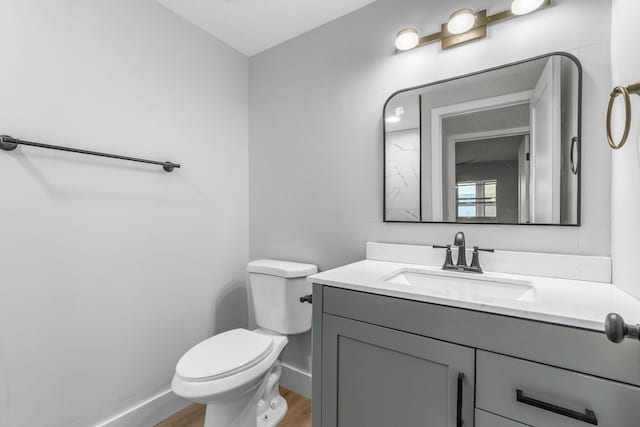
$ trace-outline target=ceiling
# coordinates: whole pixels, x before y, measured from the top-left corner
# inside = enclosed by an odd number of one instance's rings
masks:
[[[466,164],[491,162],[518,161],[520,147],[523,141],[523,135],[517,136],[500,137],[491,139],[469,141],[456,143],[455,161],[458,166]]]
[[[166,7],[246,55],[251,56],[304,33],[374,2],[376,0],[156,0]]]

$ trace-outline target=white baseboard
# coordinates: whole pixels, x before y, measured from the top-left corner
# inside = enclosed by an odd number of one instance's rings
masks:
[[[307,398],[311,399],[311,386],[312,378],[311,374],[295,367],[282,363],[282,372],[280,380],[280,385],[290,390]]]
[[[151,427],[169,417],[189,405],[190,402],[174,394],[170,388],[136,405],[109,419],[95,425],[94,427]]]
[[[174,394],[170,388],[102,422],[96,424],[94,427],[151,427],[183,409],[190,404],[190,402]],[[297,368],[282,363],[282,373],[280,381],[280,385],[307,398],[311,398],[311,374]]]

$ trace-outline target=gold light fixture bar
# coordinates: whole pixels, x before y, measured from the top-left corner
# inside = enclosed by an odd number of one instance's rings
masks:
[[[441,37],[441,45],[444,50],[469,42],[481,39],[486,38],[487,34],[487,25],[488,21],[486,9],[475,13],[475,22],[471,28],[465,32],[460,34],[453,34],[449,31],[448,24],[442,24]]]
[[[439,41],[443,50],[449,49],[469,42],[486,38],[488,25],[500,22],[519,16],[510,9],[491,15],[487,16],[487,10],[482,10],[475,13],[475,22],[470,29],[460,34],[454,34],[449,31],[448,22],[443,24],[440,32],[434,33],[420,38],[415,46],[407,49],[400,49],[396,48],[396,53],[399,53]],[[535,10],[539,10],[551,5],[551,0],[544,0],[540,6]]]

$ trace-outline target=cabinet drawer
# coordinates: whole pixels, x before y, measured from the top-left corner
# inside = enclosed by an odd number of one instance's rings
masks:
[[[476,408],[475,414],[475,418],[476,422],[475,427],[529,427],[525,425],[502,417],[500,417],[495,415]]]
[[[477,398],[476,407],[534,427],[572,427],[594,425],[609,427],[636,427],[640,425],[640,416],[637,411],[637,406],[640,402],[640,388],[635,387],[565,370],[483,351],[477,351],[476,384]]]

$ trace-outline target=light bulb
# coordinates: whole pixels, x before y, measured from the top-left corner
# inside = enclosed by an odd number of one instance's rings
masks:
[[[513,0],[511,8],[512,13],[516,15],[522,15],[530,13],[536,10],[541,7],[545,0]]]
[[[388,123],[397,123],[401,121],[400,117],[393,115],[388,117],[387,116],[386,121]]]
[[[452,34],[462,34],[472,29],[475,24],[476,18],[475,14],[472,9],[464,8],[466,9],[461,9],[455,12],[450,16],[447,26],[448,31]]]
[[[399,32],[396,37],[395,45],[398,50],[409,50],[414,48],[418,45],[419,41],[419,36],[417,30],[413,28],[408,28]]]

